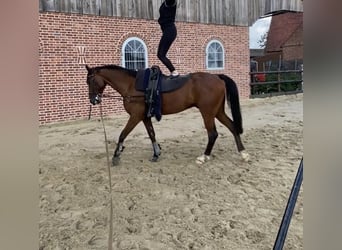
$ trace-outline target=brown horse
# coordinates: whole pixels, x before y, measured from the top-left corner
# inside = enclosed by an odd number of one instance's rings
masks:
[[[208,136],[208,143],[203,155],[197,157],[196,162],[201,164],[210,159],[211,152],[218,135],[215,124],[215,117],[230,130],[234,137],[238,150],[244,160],[248,160],[248,156],[241,141],[240,135],[243,132],[238,90],[235,82],[227,76],[222,74],[218,75],[200,72],[190,74],[190,77],[182,87],[172,92],[162,93],[162,115],[178,113],[192,107],[197,107],[201,113]],[[112,160],[113,165],[118,164],[120,155],[124,148],[123,143],[125,139],[140,121],[143,121],[153,147],[153,154],[152,161],[157,161],[161,153],[159,145],[156,141],[154,129],[150,117],[146,117],[146,106],[144,97],[144,93],[135,89],[135,83],[137,75],[137,71],[126,69],[116,65],[108,65],[91,68],[85,65],[88,72],[87,79],[90,102],[94,105],[101,103],[101,97],[106,85],[109,85],[123,97],[123,104],[126,111],[130,116],[128,121],[121,133]],[[227,116],[224,110],[225,95],[232,112],[233,121]]]

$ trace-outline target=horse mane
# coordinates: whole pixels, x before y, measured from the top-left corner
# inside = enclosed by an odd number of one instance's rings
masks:
[[[118,70],[122,71],[126,73],[130,76],[135,77],[137,76],[137,71],[135,70],[133,70],[121,67],[122,66],[115,65],[111,64],[113,65],[107,65],[99,66],[92,68],[96,71],[98,71],[104,69],[114,70]]]

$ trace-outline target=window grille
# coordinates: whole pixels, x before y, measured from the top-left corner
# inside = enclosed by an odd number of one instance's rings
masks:
[[[207,69],[214,70],[220,69],[224,69],[224,50],[222,45],[219,41],[215,40],[213,40],[208,43],[206,51],[206,61]]]
[[[122,52],[123,57],[122,59],[122,63],[123,67],[134,70],[143,69],[148,67],[147,62],[148,62],[147,57],[147,48],[145,44],[141,39],[134,37],[132,38],[127,39],[123,45]]]

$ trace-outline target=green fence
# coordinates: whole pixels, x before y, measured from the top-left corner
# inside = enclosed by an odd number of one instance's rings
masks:
[[[284,70],[268,71],[250,72],[251,78],[250,89],[251,91],[250,96],[251,98],[268,96],[290,94],[303,92],[303,69],[299,70]]]

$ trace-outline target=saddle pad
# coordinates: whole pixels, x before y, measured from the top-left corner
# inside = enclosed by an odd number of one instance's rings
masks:
[[[161,93],[171,92],[176,90],[182,87],[185,83],[185,82],[189,80],[191,76],[191,74],[175,77],[170,77],[163,74],[162,76],[161,83]],[[136,90],[144,92],[145,91],[144,80],[145,73],[145,69],[141,69],[143,70],[138,70],[135,85]]]

